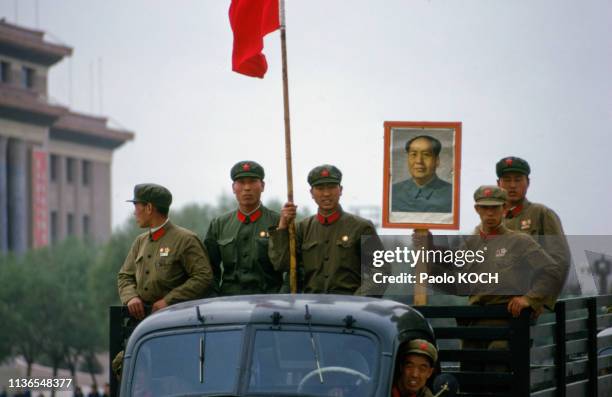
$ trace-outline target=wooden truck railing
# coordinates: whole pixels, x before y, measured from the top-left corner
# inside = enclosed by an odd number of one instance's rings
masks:
[[[612,335],[597,338],[598,332],[612,326],[612,314],[607,312],[612,303],[612,295],[567,299],[558,302],[553,313],[542,315],[534,325],[529,312],[524,311],[519,319],[510,318],[504,306],[431,306],[415,307],[432,323],[440,350],[440,358],[443,369],[457,377],[462,390],[469,389],[470,393],[462,392],[461,396],[553,397],[578,396],[582,397],[603,396],[612,396],[612,348],[605,354],[598,354],[603,348],[612,346]],[[509,350],[462,350],[459,345],[461,339],[490,340],[508,340]],[[459,362],[479,362],[493,365],[505,364],[509,370],[502,372],[469,372],[460,370]],[[510,326],[461,326],[471,320],[484,318],[491,319],[507,319]]]

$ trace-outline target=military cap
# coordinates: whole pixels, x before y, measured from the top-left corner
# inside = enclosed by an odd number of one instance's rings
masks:
[[[517,172],[529,176],[530,172],[530,167],[527,161],[518,157],[509,156],[501,159],[496,165],[496,172],[498,179],[504,174],[508,172]]]
[[[438,355],[437,349],[433,344],[426,340],[422,339],[414,339],[407,342],[403,343],[400,351],[400,357],[404,358],[408,355],[413,354],[417,354],[422,355],[428,357],[432,360],[432,365],[436,363]]]
[[[265,175],[264,169],[261,165],[254,161],[241,161],[235,164],[231,169],[230,173],[232,181],[234,181],[238,179],[247,177],[256,178],[263,180]]]
[[[160,185],[149,183],[142,184],[139,184],[134,187],[134,198],[126,201],[137,203],[152,203],[156,208],[161,209],[159,208],[169,209],[172,202],[172,194],[168,189]]]
[[[342,179],[342,173],[337,167],[328,164],[324,164],[316,167],[311,170],[308,175],[308,183],[312,186],[329,183],[336,184],[340,184]]]
[[[475,191],[474,196],[475,203],[478,205],[489,206],[495,206],[504,205],[507,200],[507,194],[505,190],[497,186],[493,185],[482,185]]]

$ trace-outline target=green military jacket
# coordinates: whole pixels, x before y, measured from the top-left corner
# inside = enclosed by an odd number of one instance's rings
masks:
[[[495,235],[484,236],[479,232],[466,240],[464,248],[475,252],[484,251],[484,259],[482,263],[473,262],[465,267],[464,271],[478,273],[487,273],[498,272],[500,284],[470,286],[473,292],[469,298],[470,304],[498,304],[507,303],[513,296],[522,295],[526,296],[533,310],[539,310],[543,304],[549,304],[551,297],[564,281],[563,275],[559,273],[557,265],[553,259],[528,235],[510,230],[501,224]],[[502,291],[521,291],[506,296]]]
[[[370,282],[371,278],[368,274],[364,274],[364,287],[362,287],[361,242],[361,236],[375,236],[375,240],[380,244],[375,228],[370,221],[343,211],[339,209],[336,213],[326,218],[329,219],[339,214],[339,218],[325,224],[325,218],[320,215],[314,215],[299,222],[296,227],[296,241],[297,265],[301,272],[301,291],[307,293],[354,294],[359,295],[371,294]],[[270,233],[269,255],[274,267],[280,271],[289,269],[289,246],[287,229],[278,229]],[[367,264],[363,267],[367,271],[372,268]]]
[[[230,295],[270,293],[278,293],[282,284],[282,272],[275,270],[268,257],[269,228],[278,226],[279,214],[266,208],[262,205],[256,212],[249,217],[236,210],[225,214],[213,220],[210,225],[204,241],[210,257],[215,279],[215,287],[220,295]]]
[[[159,230],[153,234],[146,232],[137,237],[118,274],[118,288],[121,301],[126,304],[133,298],[137,296],[141,298],[145,304],[152,304],[163,298],[168,305],[183,301],[201,298],[207,295],[213,278],[212,271],[205,249],[197,236],[192,231],[174,225],[169,221]]]
[[[555,212],[542,204],[532,203],[525,199],[522,204],[513,208],[507,212],[504,223],[508,229],[528,234],[532,236],[555,261],[558,267],[558,271],[565,281],[569,270],[571,259],[568,243],[559,218]],[[564,283],[560,287],[559,291],[546,303],[546,306],[552,309],[557,297],[560,293]]]

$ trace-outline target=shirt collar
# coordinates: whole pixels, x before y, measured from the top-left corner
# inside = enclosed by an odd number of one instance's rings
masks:
[[[505,233],[507,229],[505,227],[501,222],[491,233],[487,234],[482,230],[482,226],[479,227],[479,231],[480,237],[484,240],[489,240],[497,236]]]
[[[153,242],[158,240],[164,235],[166,230],[165,226],[169,223],[169,218],[167,218],[165,222],[161,225],[157,227],[149,229],[149,234],[150,238]]]
[[[317,219],[320,224],[325,225],[330,225],[334,223],[340,218],[342,214],[342,210],[341,207],[338,207],[335,212],[329,215],[325,216],[318,212],[317,215]]]
[[[519,215],[525,208],[529,206],[530,202],[526,199],[525,199],[518,205],[513,207],[507,211],[505,216],[508,220],[509,219],[513,218]]]
[[[243,213],[239,208],[237,211],[237,217],[240,222],[244,224],[247,224],[255,222],[260,218],[262,214],[261,207],[261,203],[260,203],[255,210],[254,210],[247,214]]]
[[[425,197],[423,198],[429,199],[434,192],[437,184],[438,178],[435,173],[430,181],[423,185],[418,185],[413,179],[413,182],[416,188],[414,195],[414,198]]]

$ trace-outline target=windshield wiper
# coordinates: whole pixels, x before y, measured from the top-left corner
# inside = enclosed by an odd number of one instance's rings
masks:
[[[205,340],[206,334],[204,331],[202,335],[199,339],[199,381],[201,384],[204,383],[204,375],[205,353]],[[205,321],[204,317],[201,314],[199,306],[196,306],[196,312],[197,318],[202,325],[204,325]]]
[[[315,342],[311,326],[311,316],[308,305],[306,303],[305,308],[305,318],[308,322],[308,326],[312,348],[319,376],[320,382],[322,385],[324,382],[323,375],[320,364],[318,351]]]

